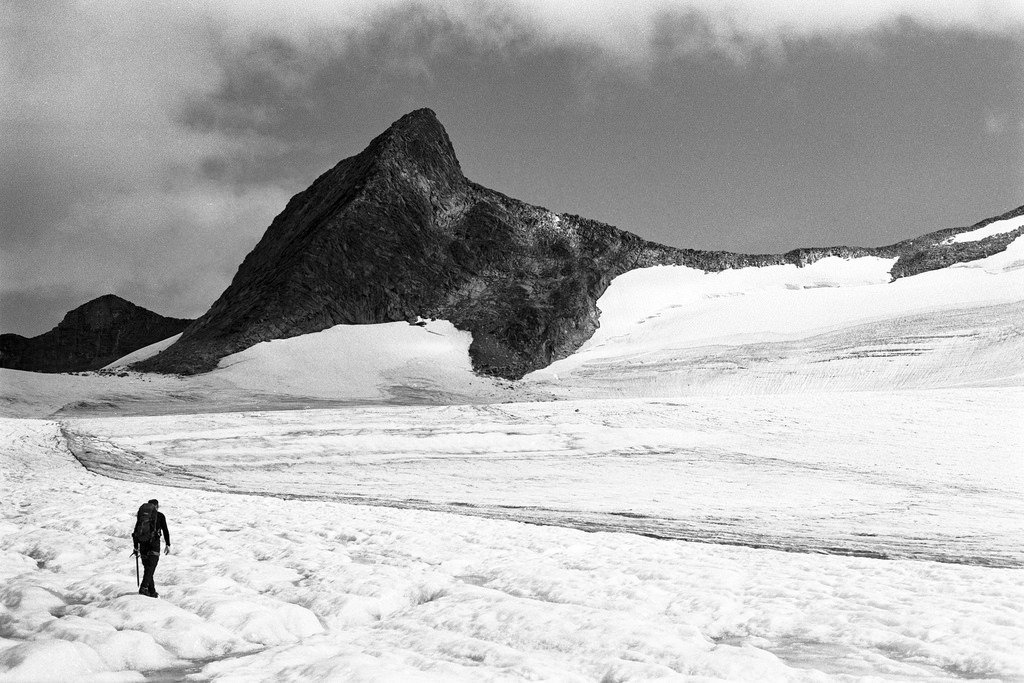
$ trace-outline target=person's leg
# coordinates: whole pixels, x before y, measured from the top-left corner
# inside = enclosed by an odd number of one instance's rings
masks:
[[[144,568],[143,576],[140,584],[139,591],[142,594],[149,594],[149,585],[153,578],[153,574],[154,568],[148,553],[140,553],[141,557],[141,561]]]
[[[154,573],[159,560],[159,552],[143,548],[140,553],[142,556],[142,562],[145,569],[139,592],[148,595],[155,596],[156,592],[154,582]]]
[[[157,571],[157,564],[160,560],[160,546],[158,545],[156,550],[150,551],[150,555],[153,559],[153,567],[150,571],[150,595],[157,598],[157,588],[153,581],[153,576]]]
[[[151,565],[149,581],[149,595],[156,598],[158,595],[155,588],[154,579],[155,570],[159,561],[160,557],[159,549],[152,551],[151,552],[150,556],[152,565]]]

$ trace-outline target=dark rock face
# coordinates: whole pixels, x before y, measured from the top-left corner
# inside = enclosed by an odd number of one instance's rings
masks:
[[[164,317],[114,295],[105,295],[89,302],[67,313],[63,320],[51,331],[32,338],[11,334],[0,335],[0,367],[37,372],[72,372],[98,369],[134,351],[177,334],[190,324],[191,320]]]
[[[220,358],[263,341],[319,331],[338,324],[380,323],[423,318],[443,318],[474,335],[470,352],[476,371],[513,380],[574,352],[599,326],[596,302],[613,278],[634,268],[665,264],[686,265],[707,270],[790,263],[805,265],[826,256],[901,255],[932,248],[941,239],[877,249],[841,247],[797,250],[781,255],[749,255],[679,249],[653,243],[603,223],[526,204],[465,179],[447,134],[432,111],[424,109],[405,115],[356,156],[344,160],[291,199],[241,265],[232,282],[208,312],[188,327],[176,344],[133,369],[188,375],[213,369]]]
[[[1004,214],[984,220],[970,227],[949,229],[930,233],[924,236],[903,242],[888,248],[896,250],[899,258],[890,272],[894,280],[900,278],[946,267],[955,263],[977,260],[1004,251],[1013,240],[1024,234],[1024,227],[976,241],[957,243],[944,243],[956,234],[981,228],[994,222],[1024,215],[1024,205]]]

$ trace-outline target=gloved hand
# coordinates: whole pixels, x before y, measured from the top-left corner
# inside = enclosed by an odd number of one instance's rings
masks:
[[[170,544],[168,543],[165,548],[164,554],[166,555],[170,553]]]

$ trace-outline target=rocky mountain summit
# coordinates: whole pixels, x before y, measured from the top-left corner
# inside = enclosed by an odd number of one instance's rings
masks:
[[[530,205],[466,180],[445,129],[428,108],[404,115],[360,153],[341,162],[291,199],[241,265],[232,282],[213,305],[167,350],[134,366],[135,370],[190,374],[213,370],[221,358],[263,341],[312,333],[340,324],[382,323],[423,318],[446,319],[474,336],[470,354],[476,371],[513,380],[570,354],[592,335],[599,323],[596,303],[613,278],[632,269],[656,265],[687,265],[707,271],[790,263],[802,266],[827,256],[880,256],[897,259],[894,279],[1001,251],[1017,233],[964,244],[945,244],[951,235],[983,225],[945,230],[881,248],[840,247],[801,249],[778,255],[753,255],[676,248],[653,243],[603,223]],[[1023,213],[1022,208],[993,220]]]
[[[66,314],[63,320],[52,331],[30,338],[15,334],[0,334],[0,367],[37,372],[66,372],[96,370],[131,352],[177,334],[190,324],[191,320],[165,317],[141,307],[115,295],[105,295],[88,302]]]

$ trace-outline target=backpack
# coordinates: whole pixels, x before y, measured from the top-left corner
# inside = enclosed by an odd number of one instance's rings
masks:
[[[143,544],[159,544],[159,538],[158,513],[156,506],[150,503],[144,503],[138,510],[136,523],[132,536],[133,541],[136,546]]]

